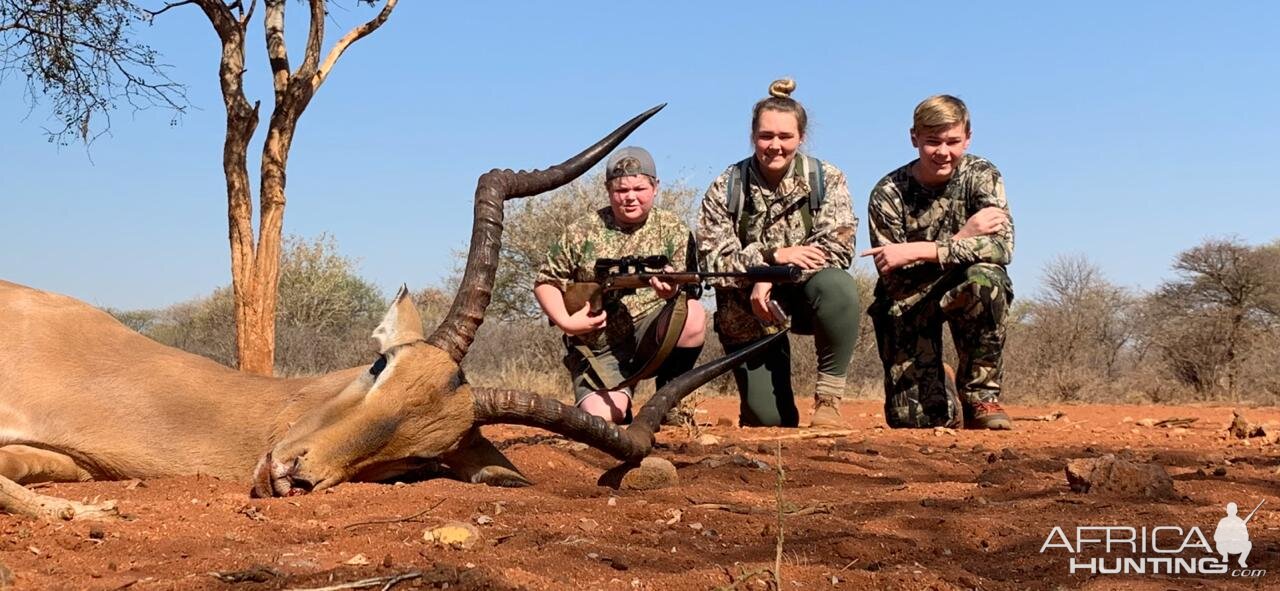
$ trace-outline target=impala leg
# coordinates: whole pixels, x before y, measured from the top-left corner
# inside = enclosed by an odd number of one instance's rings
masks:
[[[515,487],[527,486],[531,484],[507,458],[487,439],[476,429],[469,436],[470,441],[456,451],[445,455],[442,459],[458,479],[469,482],[486,484],[492,486]]]
[[[92,476],[80,467],[68,456],[48,450],[21,445],[7,445],[0,448],[0,475],[19,484],[28,484],[44,482],[75,482],[92,480]]]

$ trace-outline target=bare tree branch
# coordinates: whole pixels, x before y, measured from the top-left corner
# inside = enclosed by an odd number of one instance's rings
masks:
[[[157,11],[152,11],[148,10],[146,11],[153,19],[171,9],[185,5],[196,3],[196,0],[185,0],[178,2],[166,3],[164,7]]]
[[[397,4],[397,0],[387,0],[379,14],[369,21],[353,29],[337,41],[312,79],[312,87],[319,89],[338,60],[350,45],[380,28],[390,16]]]
[[[285,0],[264,0],[264,28],[266,39],[267,54],[272,72],[273,85],[275,92],[276,105],[281,102],[288,86],[290,68],[284,32]]]
[[[305,51],[304,61],[294,76],[295,80],[309,80],[314,76],[324,40],[326,9],[324,0],[310,0],[310,23]],[[310,90],[314,93],[314,87]]]

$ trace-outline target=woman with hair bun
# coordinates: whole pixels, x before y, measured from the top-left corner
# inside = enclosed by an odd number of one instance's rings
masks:
[[[776,331],[788,319],[775,313],[774,301],[790,319],[793,333],[814,335],[817,360],[813,427],[840,427],[839,403],[845,387],[847,370],[858,334],[860,309],[856,284],[846,271],[852,260],[857,224],[844,174],[835,166],[799,152],[806,136],[807,115],[802,105],[790,96],[797,86],[790,78],[771,83],[768,96],[754,105],[751,127],[752,155],[728,167],[709,187],[702,202],[697,231],[700,256],[707,271],[742,271],[758,265],[793,265],[802,269],[802,282],[786,286],[735,279],[711,280],[716,296],[715,329],[727,351],[736,351]],[[781,340],[754,362],[735,368],[734,375],[741,399],[740,424],[744,426],[799,426],[799,416],[792,389],[789,341]]]

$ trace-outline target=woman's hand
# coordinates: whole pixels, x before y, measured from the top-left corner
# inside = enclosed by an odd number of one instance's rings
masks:
[[[773,284],[766,282],[761,282],[753,285],[750,297],[751,305],[753,313],[760,319],[766,323],[772,325],[780,323],[783,319],[775,318],[769,306]]]
[[[576,336],[596,331],[605,327],[607,314],[603,309],[593,316],[590,312],[590,304],[583,306],[580,310],[570,315],[557,325],[562,331],[571,336]]]
[[[783,247],[774,250],[772,257],[774,264],[787,264],[794,265],[806,270],[820,269],[825,267],[827,260],[827,255],[821,248],[810,245],[797,245],[799,246]]]

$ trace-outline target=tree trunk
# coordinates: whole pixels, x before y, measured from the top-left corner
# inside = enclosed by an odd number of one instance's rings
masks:
[[[349,32],[336,43],[322,64],[320,54],[324,36],[325,0],[308,0],[311,18],[304,58],[297,72],[291,73],[284,35],[284,0],[264,0],[264,31],[273,83],[275,102],[263,151],[261,169],[259,230],[255,241],[252,214],[252,202],[247,165],[247,148],[258,123],[258,102],[250,104],[244,95],[245,33],[256,2],[247,7],[239,1],[228,5],[221,0],[191,0],[203,10],[221,39],[220,82],[227,114],[227,130],[224,144],[223,165],[226,179],[238,366],[242,371],[271,376],[274,366],[275,326],[288,153],[301,114],[338,59],[351,44],[376,30],[388,19],[398,0],[387,0],[376,17]]]

